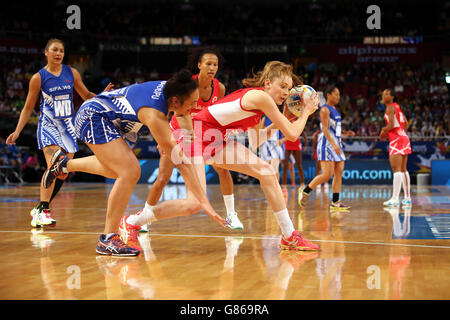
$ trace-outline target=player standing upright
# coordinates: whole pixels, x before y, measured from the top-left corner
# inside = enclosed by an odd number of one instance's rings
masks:
[[[381,129],[380,138],[383,141],[388,135],[389,141],[389,157],[390,163],[393,173],[393,193],[390,200],[383,202],[385,206],[400,206],[399,196],[402,186],[404,191],[404,199],[401,203],[405,206],[411,206],[412,203],[410,193],[410,178],[409,173],[407,170],[407,163],[408,155],[412,153],[409,138],[406,133],[408,126],[407,120],[398,104],[394,102],[394,93],[392,89],[385,89],[382,94],[382,100],[386,107],[384,118],[387,125]]]
[[[64,42],[58,39],[51,39],[46,43],[45,52],[47,64],[31,77],[28,94],[15,131],[8,136],[6,144],[14,144],[28,121],[39,96],[40,98],[40,114],[37,132],[38,148],[42,149],[47,163],[47,167],[50,167],[50,159],[57,150],[63,150],[69,158],[73,158],[74,153],[78,151],[77,138],[75,134],[74,123],[73,90],[74,88],[84,101],[97,95],[89,91],[84,84],[79,73],[76,69],[62,63],[65,51]],[[32,218],[31,224],[33,227],[52,226],[57,222],[52,218],[49,204],[61,187],[67,175],[58,178],[48,189],[41,185],[40,192],[40,203],[29,212]],[[105,90],[112,88],[110,83]]]
[[[304,207],[307,199],[312,189],[319,185],[328,181],[334,176],[332,184],[333,198],[329,209],[342,210],[347,210],[351,207],[343,204],[339,199],[343,173],[346,159],[343,149],[341,137],[356,135],[353,131],[349,131],[342,133],[341,124],[341,116],[336,107],[340,99],[340,93],[338,88],[334,86],[329,86],[325,91],[326,103],[320,109],[321,131],[319,135],[316,149],[317,151],[317,158],[320,162],[321,168],[321,173],[317,175],[306,187],[302,192],[299,192],[299,202],[300,206]]]

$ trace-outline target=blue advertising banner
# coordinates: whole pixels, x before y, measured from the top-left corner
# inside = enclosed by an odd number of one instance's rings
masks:
[[[431,184],[434,185],[443,185],[450,186],[450,160],[434,160],[432,161],[431,162]]]
[[[408,161],[407,168],[409,172],[416,173],[431,173],[431,162],[434,160],[441,160],[450,159],[450,146],[449,141],[411,141],[412,154],[408,156]],[[351,140],[344,140],[343,143],[345,152],[348,160],[352,161],[354,159],[389,159],[389,143],[386,141],[373,141]]]
[[[382,160],[354,160],[352,161],[346,161],[343,176],[343,184],[352,185],[364,184],[365,185],[375,184],[380,185],[392,183],[392,174],[389,162]],[[152,184],[157,178],[159,170],[159,159],[140,159],[141,169],[141,177],[138,183],[143,183]],[[315,162],[310,160],[303,162],[304,173],[306,182],[312,180],[315,176]],[[218,175],[210,165],[205,166],[207,184],[218,184],[219,182]],[[176,168],[174,168],[169,184],[184,184],[183,178]],[[107,178],[107,182],[111,183],[113,180]],[[297,177],[297,184],[301,184],[300,183]],[[298,177],[298,174],[296,170],[296,176]]]
[[[412,173],[431,173],[431,162],[435,160],[441,160],[450,159],[450,145],[448,140],[443,141],[411,141],[412,153],[408,158],[408,171]],[[346,166],[355,160],[386,160],[389,158],[388,151],[389,145],[387,141],[372,140],[357,140],[345,139],[343,142],[345,153],[348,160]],[[134,149],[136,154],[139,159],[159,159],[159,154],[157,149],[157,145],[155,141],[139,141]],[[304,148],[303,157],[304,163],[311,159],[311,142],[308,147]]]

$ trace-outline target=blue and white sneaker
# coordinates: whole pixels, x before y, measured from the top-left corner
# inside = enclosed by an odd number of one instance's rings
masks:
[[[396,207],[400,206],[400,203],[398,199],[389,199],[389,200],[384,202],[383,205],[385,206]]]
[[[402,206],[405,207],[410,207],[412,206],[412,202],[411,199],[403,199],[402,202]]]
[[[137,249],[127,246],[121,239],[119,234],[116,233],[107,240],[104,234],[100,235],[96,250],[97,253],[103,255],[121,256],[125,257],[130,256],[137,256],[141,252]]]
[[[66,166],[69,159],[60,148],[53,155],[50,161],[50,165],[48,169],[44,172],[43,179],[43,185],[46,189],[50,187],[55,179],[58,178],[62,180],[67,179],[68,173]]]

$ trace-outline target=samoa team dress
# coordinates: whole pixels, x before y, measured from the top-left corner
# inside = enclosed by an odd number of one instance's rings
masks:
[[[324,108],[329,108],[330,114],[328,124],[328,130],[331,136],[335,143],[339,146],[342,152],[339,156],[333,148],[330,142],[328,141],[323,133],[322,122],[320,125],[321,131],[318,138],[317,147],[317,160],[322,161],[331,161],[338,162],[346,160],[343,149],[341,138],[341,118],[340,114],[337,109],[326,104],[321,107]]]
[[[260,150],[260,158],[266,161],[269,161],[273,159],[277,159],[284,160],[285,156],[284,144],[280,145],[279,140],[283,137],[279,129],[273,129],[274,133],[261,145]],[[267,127],[272,123],[270,119],[266,116],[264,122],[264,126]]]
[[[74,83],[74,79],[72,71],[70,67],[63,64],[61,72],[59,76],[55,76],[43,68],[38,71],[41,78],[40,105],[40,114],[37,131],[37,136],[38,148],[42,149],[47,146],[52,145],[56,145],[60,147],[68,153],[74,153],[78,151],[77,137],[75,133],[74,122],[73,93]]]
[[[163,92],[166,81],[151,81],[142,83],[130,85],[123,88],[107,92],[103,92],[95,97],[84,102],[78,111],[75,118],[75,126],[77,137],[84,142],[91,144],[102,144],[107,143],[116,139],[122,137],[129,143],[136,143],[139,135],[148,130],[138,119],[137,114],[140,108],[145,107],[149,107],[161,111],[164,115],[168,115],[168,107]]]

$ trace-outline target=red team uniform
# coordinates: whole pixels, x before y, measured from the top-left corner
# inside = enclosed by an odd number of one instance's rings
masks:
[[[285,144],[285,150],[298,151],[302,151],[302,144],[300,138],[300,136],[298,139],[294,141],[286,140],[284,144]],[[298,119],[294,119],[290,121],[293,122],[294,122]]]
[[[250,90],[264,90],[259,87],[257,88],[248,88],[235,91],[219,100],[219,101],[201,111],[197,114],[193,116],[195,135],[194,141],[196,153],[202,152],[203,156],[207,158],[214,156],[215,153],[223,148],[230,135],[239,132],[244,132],[253,127],[260,122],[263,112],[259,110],[248,110],[243,108],[241,104],[242,97]],[[197,122],[201,121],[201,125]]]
[[[220,90],[219,81],[215,78],[213,78],[212,83],[212,93],[209,100],[205,101],[200,98],[197,102],[197,107],[190,110],[191,118],[205,108],[216,102],[220,96]],[[173,132],[181,129],[179,124],[175,115],[173,115],[170,122],[170,126]],[[175,134],[175,138],[178,144],[183,140],[184,136],[183,134]],[[193,79],[198,79],[198,74],[193,76]],[[178,131],[176,133],[180,132],[182,131]]]
[[[396,103],[391,104],[395,109],[394,128],[388,132],[389,142],[389,155],[408,155],[412,153],[411,148],[409,137],[406,134],[405,129],[404,131],[405,125],[405,118],[402,112],[400,106]],[[389,118],[385,112],[384,117],[387,126],[389,123]]]

